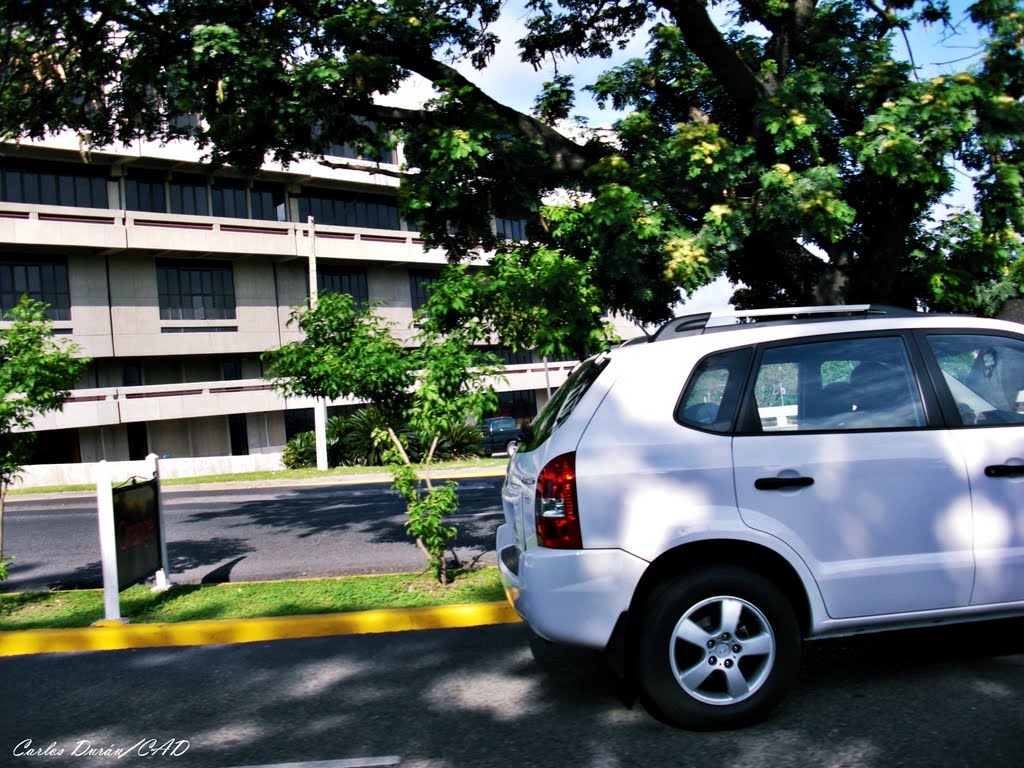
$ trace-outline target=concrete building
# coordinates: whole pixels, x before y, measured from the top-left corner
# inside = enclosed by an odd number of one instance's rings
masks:
[[[410,320],[445,261],[441,253],[425,252],[419,236],[401,219],[396,202],[400,156],[360,159],[347,145],[332,148],[344,169],[309,160],[284,167],[266,166],[252,178],[204,164],[197,150],[188,144],[141,144],[85,153],[74,135],[0,146],[0,308],[6,313],[25,292],[50,304],[55,331],[72,339],[94,361],[62,411],[38,420],[37,461],[50,465],[140,459],[150,452],[169,457],[237,457],[227,465],[236,470],[252,466],[257,455],[273,465],[290,435],[312,427],[311,402],[281,399],[262,378],[261,352],[299,338],[288,322],[292,310],[308,296],[310,255],[315,247],[319,290],[346,291],[363,300],[378,302],[404,343],[411,343]],[[528,355],[509,358],[507,382],[499,385],[503,412],[530,417],[571,369],[572,361],[544,364]],[[498,221],[511,234],[519,222]]]

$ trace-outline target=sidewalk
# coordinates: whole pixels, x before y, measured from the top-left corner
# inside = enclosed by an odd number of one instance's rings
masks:
[[[383,470],[343,476],[255,480],[250,480],[165,484],[164,492],[205,490],[214,492],[220,490],[241,490],[265,487],[307,487],[366,484],[371,483],[391,483],[393,477],[387,472]],[[430,476],[431,481],[457,480],[478,477],[499,477],[504,475],[506,470],[505,466],[458,469],[446,469],[431,471]],[[24,489],[7,497],[11,499],[63,497],[85,497],[94,496],[95,492],[91,490],[67,491],[44,491],[34,492],[30,489]]]
[[[100,622],[90,628],[36,630],[17,630],[0,632],[0,657],[35,654],[240,643],[339,635],[364,634],[477,626],[518,622],[519,617],[507,602],[455,605],[409,609],[388,609],[308,616],[277,617],[237,620],[209,620],[177,623],[131,624],[116,622]],[[349,485],[390,481],[389,474],[376,472],[350,476],[293,480],[270,480],[176,485],[168,487],[168,491],[201,489],[209,491],[270,487]],[[502,476],[505,467],[437,471],[430,479],[439,480]],[[71,492],[81,495],[92,495],[87,492]]]

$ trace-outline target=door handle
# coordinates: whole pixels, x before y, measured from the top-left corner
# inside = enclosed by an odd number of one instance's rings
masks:
[[[1024,476],[1024,465],[992,465],[985,467],[984,473],[988,477],[994,478],[1005,477],[1020,477]]]
[[[807,487],[815,483],[812,477],[801,477],[769,477],[756,479],[754,484],[756,489],[765,491]]]

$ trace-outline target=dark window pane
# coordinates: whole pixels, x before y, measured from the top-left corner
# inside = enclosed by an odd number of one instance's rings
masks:
[[[235,315],[235,303],[230,265],[217,262],[206,262],[200,263],[167,261],[157,263],[160,311],[161,320],[174,320],[234,319]]]
[[[164,182],[151,176],[145,177],[140,176],[134,178],[130,177],[125,180],[126,207],[131,210],[153,212],[166,212],[166,202],[164,198]]]
[[[52,174],[46,173],[39,175],[39,190],[38,194],[39,198],[36,202],[45,205],[59,205],[59,195],[57,181],[57,177]]]
[[[57,204],[61,205],[72,206],[75,204],[75,178],[67,176],[61,176],[59,177],[54,177],[57,190]]]
[[[32,204],[39,204],[40,200],[39,183],[39,178],[38,174],[31,174],[19,173],[22,191],[22,198],[21,202]]]
[[[366,307],[369,302],[366,273],[361,269],[347,269],[329,266],[322,266],[318,265],[317,281],[318,285],[318,292],[325,293],[329,292],[350,294],[358,305]]]
[[[400,220],[397,203],[393,198],[377,195],[353,193],[307,194],[298,196],[300,215],[303,221],[311,214],[319,224],[395,230],[400,229]]]
[[[171,212],[186,215],[208,215],[206,199],[206,185],[197,181],[173,181],[170,185],[169,189]]]
[[[499,238],[507,239],[517,241],[521,241],[526,239],[526,220],[522,218],[496,217],[495,222],[495,230]]]
[[[7,313],[17,305],[23,295],[27,294],[32,298],[50,304],[48,312],[49,317],[54,320],[70,320],[70,295],[66,263],[60,262],[16,262],[12,260],[0,260],[0,312]]]
[[[251,218],[269,221],[285,220],[284,211],[285,198],[283,188],[264,186],[254,186],[251,192]]]
[[[409,279],[412,311],[417,311],[427,303],[429,296],[430,287],[438,280],[438,273],[429,271],[415,270],[410,270],[409,275]]]
[[[92,203],[91,184],[93,180],[86,177],[76,177],[74,180],[74,205],[81,207],[91,207]]]
[[[21,202],[20,176],[17,172],[6,169],[0,169],[0,199],[9,202]]]
[[[107,183],[103,178],[95,177],[90,178],[90,207],[105,208],[109,207],[107,195]]]

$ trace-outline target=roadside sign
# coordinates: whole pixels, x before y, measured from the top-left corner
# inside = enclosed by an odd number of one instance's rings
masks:
[[[155,574],[155,590],[169,589],[167,548],[161,512],[160,495],[159,458],[151,453],[146,459],[152,478],[112,488],[111,468],[105,460],[97,464],[97,505],[103,578],[105,621],[121,622],[119,595],[120,591]]]
[[[162,566],[157,482],[155,478],[147,481],[135,481],[130,485],[112,489],[113,509],[117,546],[117,562],[118,592],[155,574]]]

